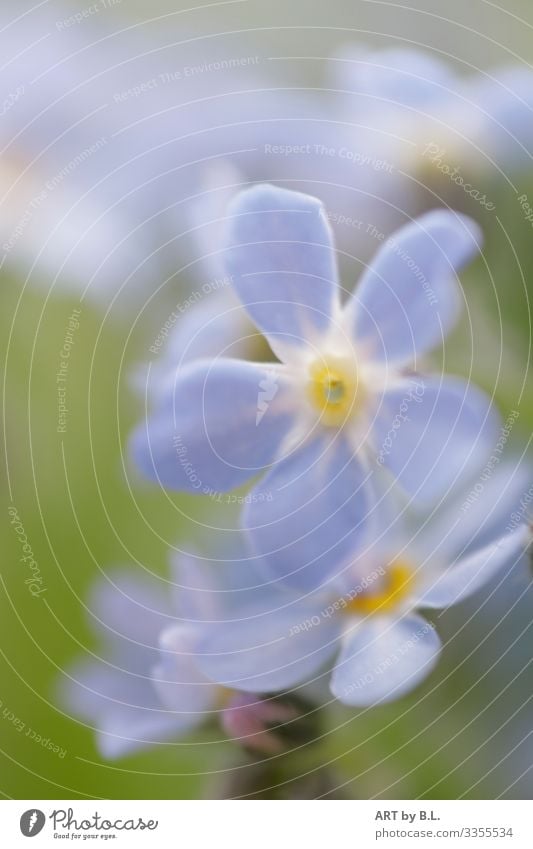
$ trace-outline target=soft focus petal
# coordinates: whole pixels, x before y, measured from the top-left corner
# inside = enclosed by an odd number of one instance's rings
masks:
[[[196,654],[198,639],[195,629],[182,625],[169,627],[161,636],[160,643],[161,651],[159,664],[152,670],[152,681],[155,689],[164,705],[176,713],[181,722],[195,724],[203,720],[206,713],[213,709],[216,698],[216,686],[203,675],[198,666]]]
[[[329,443],[326,437],[313,440],[293,452],[263,479],[243,513],[243,522],[255,551],[264,558],[268,573],[304,591],[312,589],[341,574],[348,562],[354,559],[374,528],[374,494],[369,475],[341,435]]]
[[[232,276],[235,289],[256,325],[265,332],[272,349],[284,360],[287,350],[315,340],[329,327],[337,296],[337,270],[331,231],[322,204],[313,197],[267,185],[260,185],[241,193],[230,207],[230,225],[227,269]]]
[[[171,565],[171,576],[174,583],[173,593],[176,611],[179,619],[185,622],[196,622],[209,621],[216,617],[219,604],[216,586],[217,573],[212,562],[204,557],[191,552],[180,552],[173,555]]]
[[[424,506],[439,497],[463,475],[469,476],[473,467],[479,466],[488,455],[497,438],[498,418],[491,406],[490,399],[475,386],[457,378],[418,378],[410,382],[406,381],[383,395],[382,405],[375,419],[373,439],[378,462],[390,470],[406,492]]]
[[[441,343],[457,319],[461,309],[462,297],[457,281],[457,273],[462,266],[474,257],[480,249],[482,237],[478,226],[466,217],[442,210],[428,213],[404,227],[386,241],[362,277],[348,308],[348,319],[361,346],[371,358],[388,363],[409,363]]]
[[[432,670],[438,658],[441,645],[439,637],[432,625],[420,617],[412,615],[397,621],[386,617],[374,617],[357,625],[347,638],[333,672],[331,682],[331,690],[334,696],[345,704],[362,707],[380,704],[399,698],[417,686]]]
[[[246,358],[265,339],[253,326],[246,311],[228,287],[229,278],[222,278],[216,290],[208,289],[206,295],[193,294],[180,303],[173,319],[172,329],[166,338],[164,328],[151,347],[151,352],[162,357],[151,361],[150,370],[144,365],[133,374],[133,387],[142,398],[148,397],[156,402],[163,400],[177,370],[193,360],[226,357]]]
[[[270,367],[234,360],[221,360],[213,362],[202,362],[185,367],[177,378],[164,405],[146,422],[139,426],[132,439],[131,448],[134,460],[144,475],[168,488],[202,494],[228,491],[242,484],[273,461],[293,421],[290,391],[280,371]]]
[[[197,723],[193,720],[185,725],[175,718],[174,714],[159,710],[135,709],[124,708],[111,711],[102,717],[100,728],[97,733],[97,744],[100,752],[104,758],[111,759],[119,758],[150,747],[167,743],[173,738],[188,732]]]
[[[376,108],[383,113],[394,104],[421,109],[434,107],[435,102],[446,97],[446,90],[454,81],[454,76],[448,66],[429,53],[410,49],[395,48],[383,50],[366,52],[358,55],[352,48],[351,55],[347,52],[341,56],[342,65],[339,71],[339,82],[358,94],[367,95],[366,109]],[[362,109],[366,103],[361,99]]]
[[[443,608],[457,603],[471,596],[485,585],[501,570],[507,566],[510,571],[524,553],[531,538],[530,530],[525,524],[495,542],[460,560],[439,576],[435,576],[432,582],[416,601],[417,606],[431,608]]]
[[[137,706],[156,705],[148,676],[141,674],[129,674],[117,666],[103,661],[91,660],[80,662],[68,669],[65,675],[60,682],[60,701],[77,716],[85,720],[92,720],[113,708],[126,705]]]
[[[87,606],[95,618],[90,621],[102,628],[104,638],[111,643],[122,637],[130,641],[132,649],[146,647],[157,649],[159,635],[162,629],[168,625],[171,612],[169,602],[165,592],[165,585],[153,577],[124,570],[111,572],[95,585]]]
[[[520,508],[520,502],[530,487],[533,476],[531,467],[527,461],[511,460],[501,462],[501,448],[496,444],[493,448],[493,453],[486,456],[484,467],[475,469],[475,474],[461,486],[454,487],[422,525],[420,514],[413,515],[412,535],[422,560],[438,559],[445,562],[453,562],[457,557],[469,554],[493,542],[505,533],[514,513]],[[499,442],[503,445],[507,438],[503,430]]]
[[[485,166],[490,167],[493,162],[507,173],[510,169],[514,171],[531,167],[533,152],[533,74],[530,68],[519,65],[492,69],[488,75],[477,75],[471,79],[470,86],[467,96],[475,102],[478,118],[476,126],[478,131],[474,141],[486,159]]]
[[[71,669],[61,682],[59,697],[60,702],[77,717],[96,730],[98,747],[103,757],[114,759],[158,743],[162,743],[188,729],[179,717],[162,709],[148,674],[133,675],[104,662],[91,661],[82,663]]]
[[[224,159],[206,163],[200,181],[203,192],[192,201],[191,222],[194,226],[192,235],[196,244],[196,254],[200,270],[208,273],[211,278],[216,279],[224,276],[225,222],[228,207],[232,199],[246,181],[245,177],[231,161]]]
[[[265,614],[262,608],[257,616],[251,608],[242,612],[241,619],[207,628],[198,645],[198,665],[206,676],[220,684],[249,692],[268,693],[286,689],[299,684],[310,678],[329,660],[336,650],[339,631],[337,622],[332,618],[322,617],[320,605],[297,603],[284,608],[275,609]]]

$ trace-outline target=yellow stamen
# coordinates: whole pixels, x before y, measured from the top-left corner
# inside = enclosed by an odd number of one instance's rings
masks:
[[[321,359],[314,362],[309,369],[309,381],[307,386],[308,396],[310,401],[320,414],[322,423],[328,426],[339,427],[355,412],[359,409],[364,399],[364,389],[358,374],[355,362],[352,358],[331,357],[326,360]]]
[[[344,610],[348,613],[356,613],[360,615],[367,615],[378,612],[384,613],[398,606],[411,592],[414,575],[413,570],[408,563],[398,560],[389,565],[383,580],[374,592],[372,588],[352,598]]]

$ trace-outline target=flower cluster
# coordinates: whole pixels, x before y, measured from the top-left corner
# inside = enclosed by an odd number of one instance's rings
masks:
[[[507,464],[499,469],[483,497],[467,517],[457,510],[457,498],[445,499],[436,510],[402,516],[401,523],[393,520],[361,561],[352,563],[342,579],[305,595],[281,582],[265,581],[265,563],[253,556],[242,537],[216,561],[197,552],[173,555],[169,579],[162,581],[123,569],[109,574],[97,584],[88,605],[93,626],[103,642],[103,657],[78,663],[63,683],[62,702],[96,732],[101,754],[112,759],[145,747],[163,744],[217,718],[228,736],[249,749],[272,755],[283,747],[283,732],[299,718],[298,708],[278,694],[294,693],[311,704],[324,702],[324,683],[339,702],[360,708],[382,704],[406,694],[432,671],[442,647],[435,626],[419,612],[446,608],[461,602],[491,583],[497,587],[514,572],[528,544],[529,530],[523,522],[509,533],[504,526],[526,483],[526,477]]]
[[[298,720],[298,709],[286,693],[367,709],[401,697],[431,673],[442,649],[437,629],[423,613],[456,605],[513,570],[528,545],[530,532],[525,521],[509,530],[509,518],[528,484],[512,464],[500,463],[471,509],[461,510],[465,496],[498,441],[499,421],[490,398],[468,381],[424,370],[424,357],[441,344],[460,316],[463,296],[457,273],[481,248],[481,232],[472,220],[454,211],[436,210],[423,215],[384,240],[353,291],[340,287],[334,238],[323,205],[314,197],[268,185],[257,185],[238,194],[226,211],[225,270],[239,311],[253,329],[247,344],[230,332],[219,350],[195,344],[196,357],[184,357],[159,385],[148,414],[131,438],[131,457],[143,475],[164,487],[187,493],[230,493],[254,480],[248,496],[240,496],[240,523],[229,549],[223,532],[209,541],[217,555],[213,560],[198,553],[176,556],[166,585],[121,573],[99,588],[90,610],[105,634],[106,658],[86,663],[72,673],[64,696],[75,712],[97,729],[103,754],[112,757],[186,733],[209,717],[218,716],[226,733],[250,748],[272,753],[283,745],[282,730]],[[260,342],[263,359],[249,358]]]
[[[217,718],[226,735],[251,751],[274,754],[298,734],[308,706],[334,700],[353,708],[372,708],[406,695],[431,673],[444,646],[430,616],[508,578],[529,544],[530,470],[503,457],[511,426],[502,428],[492,399],[464,377],[447,375],[427,365],[458,322],[466,299],[458,274],[481,252],[482,231],[469,215],[494,212],[493,182],[530,166],[533,150],[532,69],[515,67],[462,75],[436,57],[409,48],[365,51],[356,45],[329,60],[334,73],[322,95],[285,86],[254,48],[239,58],[237,33],[224,33],[225,39],[180,39],[180,67],[168,65],[168,42],[140,50],[124,28],[110,37],[77,25],[86,14],[66,15],[52,30],[42,3],[29,14],[2,19],[0,42],[4,54],[0,170],[11,211],[0,218],[2,265],[109,300],[112,306],[124,290],[124,306],[172,287],[178,298],[146,346],[155,358],[133,376],[146,410],[128,446],[132,467],[157,487],[208,498],[212,512],[239,507],[238,527],[210,533],[205,550],[172,555],[170,574],[162,580],[126,569],[108,573],[95,588],[87,608],[102,651],[74,667],[62,682],[62,703],[95,730],[102,755],[113,759],[146,746],[163,745]],[[517,197],[526,221],[532,218],[528,195]]]

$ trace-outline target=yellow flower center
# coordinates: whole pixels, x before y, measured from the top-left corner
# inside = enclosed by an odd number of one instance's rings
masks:
[[[374,591],[372,587],[351,599],[344,610],[348,613],[355,613],[359,615],[367,615],[378,612],[382,613],[387,612],[396,607],[408,596],[412,589],[414,574],[412,567],[404,561],[398,560],[389,565],[383,580],[379,582],[379,586]]]
[[[309,381],[307,387],[308,398],[313,406],[320,414],[322,423],[328,426],[339,427],[355,412],[359,409],[364,399],[365,393],[354,360],[350,358],[330,357],[326,359],[321,359],[314,362],[309,369]]]

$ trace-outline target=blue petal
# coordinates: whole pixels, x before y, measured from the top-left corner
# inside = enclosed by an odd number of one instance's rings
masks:
[[[493,162],[506,171],[510,169],[514,171],[530,167],[533,153],[533,124],[532,119],[533,97],[533,75],[530,69],[522,66],[512,66],[492,70],[490,77],[474,77],[467,95],[476,105],[477,124],[477,134],[474,141],[485,157],[487,167],[491,167]]]
[[[339,77],[339,84],[347,85],[352,91],[368,96],[368,102],[361,101],[362,108],[376,108],[385,113],[395,104],[416,108],[433,107],[435,103],[445,98],[447,88],[455,82],[455,78],[449,67],[430,54],[410,49],[395,48],[364,53],[362,55],[346,54],[347,61],[343,62]]]
[[[370,357],[381,362],[410,363],[433,347],[440,344],[459,316],[463,296],[456,280],[456,272],[479,252],[482,234],[476,224],[466,217],[440,210],[426,214],[398,231],[383,246],[364,274],[348,307],[348,319],[352,324],[357,340]]]
[[[511,571],[525,551],[531,539],[530,531],[525,524],[495,542],[461,559],[441,575],[435,578],[431,585],[421,594],[417,601],[417,606],[432,608],[443,608],[460,602],[472,595],[492,580],[495,575],[507,565]]]
[[[225,219],[229,205],[234,196],[246,183],[245,175],[241,173],[235,163],[227,159],[220,160],[216,159],[203,164],[203,173],[198,182],[203,190],[199,196],[192,198],[191,222],[194,226],[192,236],[196,243],[196,253],[202,274],[214,279],[222,277],[224,273],[224,265],[223,252],[225,248]]]
[[[181,723],[173,714],[161,710],[157,711],[131,708],[114,709],[101,718],[100,727],[97,731],[97,744],[102,757],[112,760],[149,748],[167,743],[175,737],[181,736],[191,730],[197,722]]]
[[[104,638],[111,643],[126,645],[129,641],[129,650],[133,651],[147,647],[157,650],[159,635],[164,627],[168,626],[171,611],[164,584],[153,577],[125,570],[108,573],[107,579],[101,579],[94,587],[88,603],[89,609],[95,618],[91,623],[102,629]]]
[[[202,362],[185,367],[176,379],[173,392],[169,392],[164,405],[135,432],[131,444],[133,458],[144,475],[171,489],[203,494],[228,491],[242,484],[274,460],[293,422],[291,394],[281,372],[267,365],[263,366],[236,360],[222,360],[211,362]]]
[[[219,544],[218,554],[220,559],[216,560],[189,553],[176,553],[172,563],[172,577],[175,584],[176,608],[179,618],[185,622],[223,621],[229,616],[238,615],[242,607],[261,604],[265,610],[272,609],[279,600],[280,588],[275,582],[265,582],[265,567],[258,558],[251,556],[250,551],[242,544],[226,546],[223,539]],[[221,539],[223,532],[218,531],[217,540]],[[238,535],[237,540],[241,541],[244,535]]]
[[[237,292],[256,325],[265,333],[273,349],[281,359],[285,359],[287,350],[315,340],[329,327],[337,296],[337,269],[331,231],[322,204],[313,197],[267,185],[260,185],[241,193],[230,207],[230,227],[227,266]]]
[[[181,625],[173,625],[162,633],[160,641],[161,650],[159,663],[153,668],[151,677],[154,688],[164,706],[174,712],[175,716],[184,726],[197,724],[204,720],[206,713],[212,710],[216,702],[217,688],[209,681],[199,668],[197,660],[198,640],[198,631],[193,627]]]
[[[358,624],[347,638],[332,674],[331,689],[334,696],[345,704],[360,707],[382,704],[401,697],[419,684],[432,670],[438,658],[441,644],[435,629],[421,617],[410,615],[398,621],[385,617],[372,617],[367,621]]]
[[[84,660],[69,668],[60,683],[60,701],[77,716],[85,720],[93,720],[115,706],[155,706],[157,702],[147,674],[129,674],[117,666],[102,660]]]
[[[251,323],[248,315],[243,306],[239,303],[232,290],[226,287],[210,294],[200,301],[187,306],[187,300],[182,303],[183,313],[178,312],[175,325],[165,343],[164,352],[159,360],[153,360],[149,372],[144,365],[134,377],[134,386],[141,397],[148,397],[157,401],[163,399],[177,371],[187,363],[200,359],[214,359],[218,357],[226,357],[247,358],[257,341],[258,336],[263,339]],[[157,345],[153,345],[152,353],[158,353],[159,349]]]
[[[272,610],[265,613],[262,607],[257,613],[252,609],[243,610],[240,620],[220,624],[206,629],[198,644],[198,665],[207,677],[222,685],[250,692],[269,693],[293,687],[311,678],[333,655],[338,647],[339,627],[335,619],[322,617],[319,603],[296,603],[289,606]]]
[[[472,468],[478,467],[489,454],[491,446],[497,441],[498,417],[491,407],[490,399],[476,387],[458,378],[417,378],[410,383],[406,381],[393,390],[384,393],[382,406],[375,418],[373,439],[378,461],[391,471],[405,491],[422,504],[427,504],[439,497],[463,475],[470,476]]]
[[[179,717],[162,709],[148,672],[138,675],[132,675],[102,662],[91,661],[74,667],[61,683],[59,698],[62,704],[77,717],[96,730],[98,747],[104,758],[115,759],[158,743],[164,743],[174,736],[187,730]]]
[[[255,551],[264,558],[269,574],[305,591],[319,586],[334,577],[339,577],[344,567],[355,558],[374,528],[374,494],[368,471],[364,469],[348,444],[340,435],[329,443],[326,437],[310,441],[285,459],[263,479],[243,513],[243,522]]]
[[[530,485],[533,475],[529,465],[516,459],[497,465],[500,461],[500,450],[493,445],[493,453],[485,458],[485,466],[475,469],[475,474],[460,486],[452,488],[443,501],[435,507],[422,528],[419,511],[413,517],[416,523],[412,533],[422,560],[435,560],[437,553],[440,560],[451,562],[459,556],[471,553],[489,544],[504,534],[514,512],[520,508],[520,502]],[[501,435],[500,440],[502,444],[507,437]]]
[[[185,553],[179,552],[173,556],[171,565],[172,579],[174,583],[175,606],[178,618],[184,622],[198,623],[216,618],[221,599],[217,597],[217,588],[216,583],[221,571],[225,572],[224,566],[216,570],[214,564],[204,557],[189,552]]]

